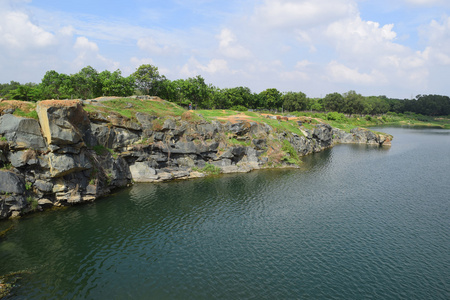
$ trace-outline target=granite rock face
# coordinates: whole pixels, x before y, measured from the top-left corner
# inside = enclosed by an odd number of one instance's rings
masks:
[[[232,123],[208,122],[204,120],[189,122],[178,117],[170,117],[159,121],[156,117],[140,112],[131,120],[116,114],[106,116],[95,113],[87,113],[83,108],[83,102],[78,100],[48,100],[37,103],[38,120],[18,117],[8,113],[0,116],[0,213],[0,219],[19,216],[35,209],[39,210],[55,206],[63,206],[92,201],[99,197],[107,195],[114,189],[126,186],[135,182],[152,182],[203,177],[212,169],[225,173],[244,172],[276,165],[288,165],[281,158],[284,154],[280,147],[286,139],[300,156],[320,151],[339,143],[390,144],[390,138],[358,127],[348,133],[325,124],[315,125],[313,129],[306,129],[300,121],[298,125],[303,135],[277,131],[267,124],[243,120]]]

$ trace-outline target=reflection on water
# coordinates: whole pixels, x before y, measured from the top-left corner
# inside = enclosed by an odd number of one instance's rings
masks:
[[[304,158],[300,169],[269,170],[176,182],[152,184],[138,184],[92,204],[38,214],[20,220],[0,223],[0,231],[14,222],[15,227],[0,243],[0,274],[30,268],[35,272],[23,278],[11,299],[72,299],[247,299],[361,299],[368,298],[391,299],[450,299],[450,234],[448,228],[450,213],[448,174],[450,163],[448,131],[425,130],[421,131],[396,128],[381,129],[395,136],[392,147],[376,147],[361,145],[341,145]]]

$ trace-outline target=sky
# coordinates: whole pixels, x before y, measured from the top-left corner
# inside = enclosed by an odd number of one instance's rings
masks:
[[[200,75],[210,84],[222,88],[245,86],[258,93],[268,88],[275,88],[282,92],[292,91],[305,93],[308,97],[321,97],[334,92],[343,93],[353,90],[365,96],[384,95],[394,98],[411,98],[421,94],[450,95],[450,0],[198,0],[129,0],[125,1],[93,0],[64,1],[58,0],[0,0],[0,83],[14,81],[39,83],[47,71],[54,70],[60,73],[73,74],[89,65],[99,71],[120,69],[123,76],[128,76],[143,64],[151,64],[159,68],[159,73],[172,80]]]

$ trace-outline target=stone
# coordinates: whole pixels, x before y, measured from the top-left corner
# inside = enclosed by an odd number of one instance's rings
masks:
[[[135,182],[152,182],[158,179],[159,179],[160,176],[156,174],[156,169],[152,168],[149,162],[137,162],[130,166],[130,170],[132,178]]]
[[[251,127],[251,125],[249,122],[245,121],[242,121],[237,123],[231,124],[229,130],[235,134],[241,136],[249,132]]]
[[[166,119],[168,120],[165,120],[163,124],[162,129],[167,131],[168,130],[174,130],[176,129],[176,125],[175,121],[171,119]]]
[[[0,170],[0,191],[6,193],[10,193],[21,194],[25,193],[26,190],[24,180],[16,174],[12,172],[5,170]]]
[[[88,128],[90,123],[87,113],[83,109],[81,100],[46,100],[44,101],[38,102],[36,109],[44,137],[49,145],[55,144],[59,146],[71,144],[78,144],[82,139],[82,132]]]
[[[38,121],[33,119],[27,118],[17,117],[13,115],[8,114],[0,117],[0,134],[6,138],[10,145],[11,149],[32,149],[42,151],[46,151],[46,145],[43,136],[42,137],[40,126]]]
[[[38,205],[42,207],[49,207],[53,206],[53,202],[48,199],[44,199],[46,198],[38,200]]]
[[[154,116],[151,116],[147,114],[139,112],[137,112],[135,116],[136,116],[136,118],[141,125],[143,129],[151,129],[152,127],[153,120],[154,120],[158,117]]]
[[[34,184],[34,187],[40,191],[44,192],[45,193],[51,193],[53,190],[53,183],[47,181],[41,180],[36,180]]]
[[[92,168],[92,166],[90,162],[86,156],[83,150],[79,155],[50,153],[46,155],[49,161],[50,171],[51,177],[61,177],[69,174],[75,172],[77,172]]]
[[[265,139],[254,139],[253,138],[252,143],[255,147],[258,150],[262,150],[266,148],[267,146],[267,140]]]
[[[195,163],[194,159],[193,159],[189,157],[181,157],[177,159],[177,163],[179,167],[188,167],[192,168],[195,167]]]

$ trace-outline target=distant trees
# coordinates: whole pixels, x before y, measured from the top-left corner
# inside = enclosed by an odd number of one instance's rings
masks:
[[[450,115],[450,100],[449,96],[433,95],[419,95],[414,99],[392,99],[385,96],[371,96],[365,97],[352,90],[346,93],[331,93],[322,98],[309,98],[302,92],[289,92],[283,93],[274,88],[269,88],[259,93],[254,93],[247,87],[241,86],[229,88],[219,88],[207,83],[201,75],[184,79],[170,80],[160,74],[157,67],[149,64],[139,66],[129,77],[123,77],[120,70],[99,72],[90,66],[82,68],[79,72],[70,75],[59,73],[54,70],[47,71],[39,84],[31,83],[22,84],[12,81],[8,83],[0,84],[0,98],[33,101],[47,99],[94,98],[102,96],[129,96],[136,93],[157,96],[187,107],[190,103],[199,108],[217,108],[241,110],[246,109],[262,109],[280,111],[300,111],[304,110],[334,112],[347,114],[368,115],[376,115],[388,112],[402,113],[407,112],[433,116],[444,115]]]

